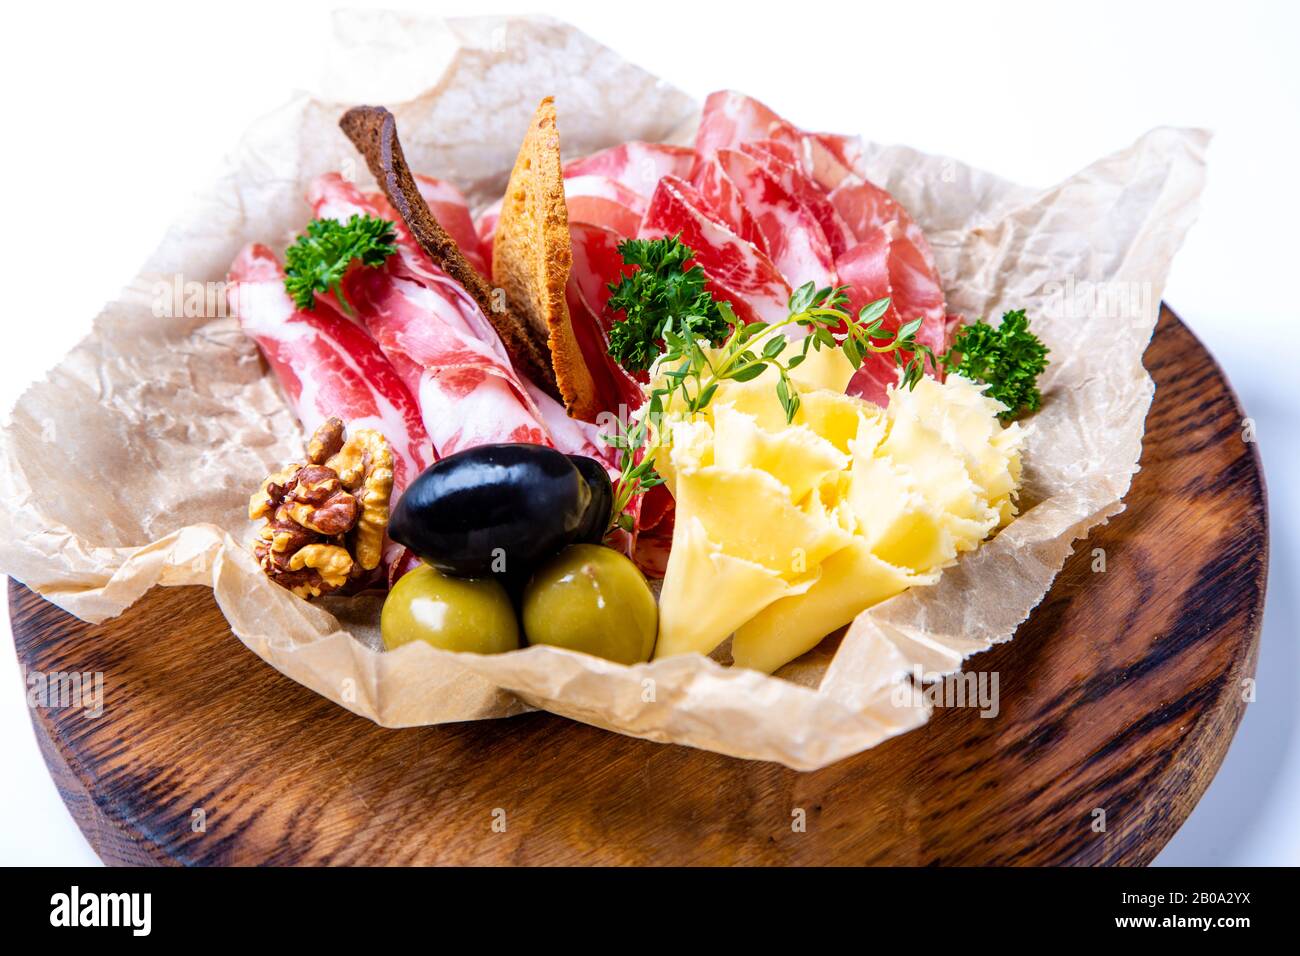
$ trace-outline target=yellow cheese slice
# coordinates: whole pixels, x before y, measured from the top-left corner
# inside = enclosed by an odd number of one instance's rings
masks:
[[[708,538],[727,554],[762,566],[790,578],[801,576],[830,554],[847,544],[850,536],[840,525],[796,507],[787,489],[776,478],[758,469],[724,469],[717,465],[677,474],[677,515],[698,518]]]
[[[762,430],[753,416],[738,411],[731,404],[720,404],[713,409],[714,421],[713,463],[722,468],[734,469],[757,468],[771,475],[786,487],[792,500],[797,503],[830,474],[845,469],[849,463],[848,457],[828,441],[804,426],[792,425],[776,432]]]
[[[802,594],[785,597],[770,604],[737,630],[732,647],[734,664],[769,673],[812,649],[828,634],[849,623],[865,609],[912,586],[932,583],[939,577],[936,571],[921,576],[881,561],[859,538],[822,563],[820,577]]]
[[[671,557],[661,592],[658,637],[654,655],[656,659],[691,652],[709,654],[730,635],[738,625],[775,600],[800,593],[812,583],[813,575],[791,583],[773,570],[724,552],[718,545],[709,540],[702,522],[697,518],[679,514],[674,530]]]

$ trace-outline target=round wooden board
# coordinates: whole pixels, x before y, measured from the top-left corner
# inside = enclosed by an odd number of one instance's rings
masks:
[[[1244,710],[1243,682],[1254,674],[1267,564],[1265,492],[1255,445],[1243,440],[1243,413],[1214,359],[1167,308],[1145,359],[1157,384],[1142,460],[1124,512],[1077,547],[1051,591],[1013,641],[976,658],[973,667],[1000,675],[1000,714],[983,720],[973,708],[940,709],[926,726],[814,774],[633,739],[540,713],[503,720],[402,730],[377,727],[284,678],[238,645],[205,588],[156,589],[120,617],[98,626],[82,623],[15,583],[9,601],[19,660],[27,672],[104,672],[104,711],[97,719],[74,709],[32,709],[35,731],[62,796],[93,847],[109,863],[256,864],[1067,864],[1140,864],[1150,861],[1183,822],[1215,775]],[[1105,549],[1105,573],[1093,572],[1093,548]],[[1093,828],[1104,809],[1104,833]]]

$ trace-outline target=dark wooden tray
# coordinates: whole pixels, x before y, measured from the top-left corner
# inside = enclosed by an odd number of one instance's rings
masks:
[[[541,713],[511,719],[394,731],[375,726],[284,678],[238,644],[205,588],[156,589],[120,617],[97,627],[78,621],[16,583],[10,585],[11,616],[19,660],[28,671],[103,671],[105,713],[90,720],[78,710],[33,709],[35,731],[59,790],[95,850],[109,863],[253,864],[580,863],[745,864],[1142,864],[1150,860],[1184,821],[1219,768],[1244,709],[1243,682],[1254,674],[1267,565],[1265,492],[1256,447],[1243,440],[1243,412],[1213,357],[1166,308],[1145,359],[1157,383],[1142,460],[1124,512],[1078,547],[1050,592],[1013,641],[976,658],[972,666],[1000,674],[1001,714],[984,720],[972,709],[937,710],[929,725],[813,774],[632,739]],[[1091,571],[1095,547],[1106,549],[1106,573]],[[1095,831],[1096,809],[1105,810],[1106,831]],[[801,809],[807,830],[791,827]]]

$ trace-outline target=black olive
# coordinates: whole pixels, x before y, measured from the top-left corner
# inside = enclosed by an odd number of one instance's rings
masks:
[[[598,544],[602,542],[611,520],[613,503],[613,488],[611,480],[603,464],[590,457],[578,455],[568,456],[589,486],[591,493],[591,498],[585,515],[573,543],[587,543]]]
[[[592,496],[590,485],[568,457],[553,449],[533,444],[511,443],[478,446],[446,457],[425,470],[406,490],[392,512],[388,535],[440,571],[461,576],[524,573],[574,540],[585,519]]]

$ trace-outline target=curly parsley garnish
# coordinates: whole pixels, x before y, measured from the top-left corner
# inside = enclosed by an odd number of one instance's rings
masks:
[[[1041,394],[1037,384],[1038,377],[1046,368],[1049,349],[1028,329],[1028,322],[1024,309],[1004,312],[1000,325],[993,327],[982,321],[961,328],[942,360],[945,368],[968,378],[988,383],[987,394],[1007,407],[998,417],[1005,422],[1040,408]]]
[[[665,328],[671,321],[680,333],[716,344],[727,334],[728,328],[717,303],[705,288],[706,275],[698,265],[685,268],[694,252],[676,236],[653,240],[630,239],[619,244],[618,251],[627,265],[636,266],[638,270],[610,286],[609,308],[625,312],[625,318],[612,326],[609,335],[609,353],[622,367],[630,371],[646,371],[661,353]]]
[[[308,310],[314,306],[315,294],[333,292],[343,309],[350,312],[351,308],[342,292],[341,281],[352,261],[357,260],[367,267],[379,266],[396,251],[396,231],[392,222],[374,216],[354,214],[346,223],[331,219],[317,219],[308,224],[306,231],[286,251],[285,288],[299,309]]]

